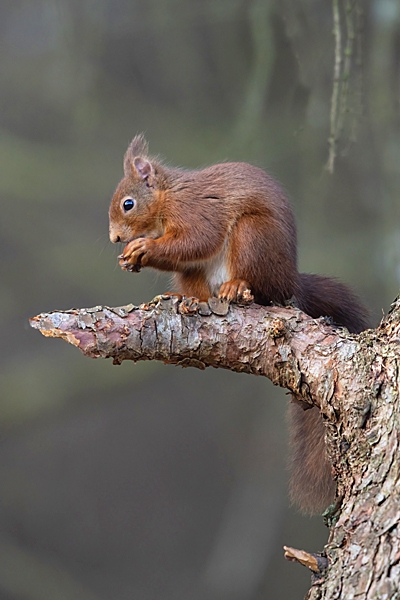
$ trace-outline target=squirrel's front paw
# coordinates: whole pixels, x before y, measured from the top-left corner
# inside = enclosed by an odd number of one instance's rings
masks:
[[[118,257],[120,266],[124,270],[135,272],[139,272],[141,268],[147,265],[151,256],[151,252],[155,244],[155,240],[148,238],[140,238],[133,240],[126,245],[122,254]]]

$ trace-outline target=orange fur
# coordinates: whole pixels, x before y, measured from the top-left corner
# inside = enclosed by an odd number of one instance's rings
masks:
[[[245,289],[250,289],[257,304],[284,303],[294,296],[300,308],[313,317],[328,316],[354,333],[367,327],[367,313],[357,298],[346,286],[334,279],[299,273],[297,268],[296,229],[291,207],[279,185],[262,170],[246,163],[224,163],[193,171],[167,167],[148,155],[148,146],[143,136],[135,136],[124,157],[124,177],[119,184],[112,199],[109,212],[111,241],[127,243],[119,262],[123,269],[137,271],[146,266],[174,273],[179,292],[205,300],[214,294],[237,302]],[[335,487],[325,449],[323,422],[316,408],[304,412],[297,404],[290,408],[293,455],[291,495],[303,510],[310,512],[323,508],[333,497]],[[125,211],[124,202],[128,198],[135,202],[134,208]]]

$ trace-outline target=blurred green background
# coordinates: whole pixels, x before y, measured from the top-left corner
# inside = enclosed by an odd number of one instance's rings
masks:
[[[119,249],[109,244],[107,214],[110,197],[122,174],[122,156],[132,136],[145,131],[152,152],[163,156],[170,164],[194,168],[225,160],[244,160],[265,168],[282,183],[293,205],[298,224],[300,270],[335,275],[352,284],[371,309],[371,323],[376,325],[398,290],[400,275],[400,138],[399,115],[400,73],[400,6],[397,0],[364,0],[362,36],[357,36],[349,89],[349,105],[339,143],[334,175],[326,173],[334,50],[330,0],[3,0],[0,4],[1,59],[0,64],[1,319],[0,462],[0,599],[49,600],[159,600],[251,600],[269,598],[299,599],[308,590],[309,576],[305,569],[283,561],[282,544],[319,551],[328,537],[320,518],[305,518],[287,505],[285,393],[261,379],[227,372],[186,370],[151,363],[114,365],[109,361],[91,361],[63,342],[46,339],[28,327],[28,318],[42,311],[83,306],[140,303],[169,288],[168,279],[148,270],[136,275],[122,272],[117,265]],[[346,32],[344,3],[340,3],[344,40]]]

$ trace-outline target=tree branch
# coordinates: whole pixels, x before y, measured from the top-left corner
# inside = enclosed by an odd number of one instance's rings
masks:
[[[125,360],[160,360],[166,363],[197,367],[203,369],[209,366],[268,377],[274,384],[286,388],[304,399],[306,403],[319,405],[333,393],[334,377],[330,368],[336,363],[356,354],[360,348],[356,336],[350,336],[344,329],[334,329],[323,319],[315,320],[298,310],[280,307],[261,307],[255,304],[246,307],[228,306],[214,299],[200,305],[194,312],[187,312],[186,305],[176,298],[157,297],[154,302],[137,307],[132,305],[114,308],[98,306],[93,308],[41,314],[31,319],[31,325],[45,336],[61,338],[77,347],[87,356],[93,358],[112,358],[115,365]]]

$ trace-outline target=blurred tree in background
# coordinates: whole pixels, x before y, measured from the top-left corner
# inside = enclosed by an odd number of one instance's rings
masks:
[[[285,456],[284,398],[264,381],[231,373],[186,371],[150,364],[113,366],[109,363],[88,361],[63,344],[46,341],[28,328],[28,317],[45,310],[104,304],[139,303],[168,288],[168,279],[145,271],[138,275],[122,272],[117,265],[118,250],[108,242],[107,208],[113,189],[121,177],[123,152],[135,133],[145,131],[151,149],[173,164],[193,168],[224,160],[244,160],[266,168],[286,189],[298,218],[300,270],[339,276],[360,292],[371,309],[371,322],[375,325],[397,292],[400,279],[400,111],[400,6],[397,0],[367,0],[362,3],[339,2],[345,44],[347,7],[362,8],[358,55],[352,67],[362,74],[359,85],[349,89],[349,114],[338,142],[334,175],[327,174],[335,44],[331,1],[309,0],[79,0],[4,0],[0,5],[1,62],[0,67],[1,262],[0,313],[2,319],[0,418],[0,599],[132,599],[252,600],[270,597],[296,599],[308,588],[308,573],[282,560],[281,543],[318,551],[327,536],[320,519],[305,519],[287,507]]]

